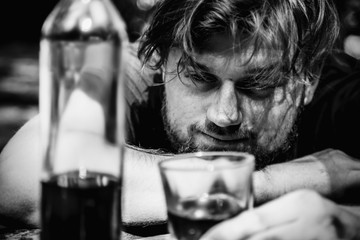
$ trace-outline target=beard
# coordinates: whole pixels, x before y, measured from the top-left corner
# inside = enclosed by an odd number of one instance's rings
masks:
[[[255,166],[256,170],[260,170],[271,164],[286,162],[294,158],[296,153],[296,145],[298,137],[298,127],[300,120],[301,112],[303,111],[304,105],[302,104],[298,107],[295,120],[290,130],[278,146],[271,148],[264,146],[258,145],[259,134],[258,132],[249,130],[238,126],[220,127],[209,121],[205,122],[205,126],[201,126],[197,124],[190,125],[187,130],[189,136],[185,137],[182,137],[180,131],[176,127],[172,125],[170,120],[168,117],[168,111],[166,97],[164,97],[161,111],[165,130],[169,141],[172,152],[177,153],[188,153],[200,151],[230,151],[247,152],[255,156]],[[214,145],[210,146],[204,144],[200,145],[195,142],[194,134],[199,132],[207,132],[214,133],[217,135],[236,135],[249,140],[245,143],[239,144],[235,146],[234,145],[224,146],[218,146]],[[276,133],[274,137],[268,140],[269,144],[280,133]]]

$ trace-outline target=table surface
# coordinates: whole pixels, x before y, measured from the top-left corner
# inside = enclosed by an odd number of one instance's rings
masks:
[[[1,229],[0,232],[0,240],[40,240],[40,229]],[[123,232],[121,240],[170,240],[172,239],[169,234],[165,234],[147,237],[142,237],[131,235]]]

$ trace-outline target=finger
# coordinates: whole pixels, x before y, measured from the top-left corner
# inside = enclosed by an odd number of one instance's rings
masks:
[[[266,229],[266,227],[263,223],[259,217],[252,209],[239,215],[229,220],[227,220],[215,226],[208,231],[202,236],[201,240],[230,240],[241,239]]]
[[[294,223],[289,223],[271,228],[257,233],[247,238],[247,240],[263,240],[268,239],[287,240],[307,240],[302,236],[301,231],[299,234],[298,228],[294,227],[297,225]]]
[[[204,235],[204,239],[222,239],[226,240],[235,239],[241,239],[280,225],[289,224],[297,221],[300,217],[304,217],[304,215],[311,215],[316,210],[319,196],[311,191],[303,190],[288,194],[278,199],[263,205],[261,207],[245,212],[234,218],[223,222],[215,226]]]
[[[311,240],[309,239],[325,240],[338,239],[333,228],[323,228],[319,226],[309,226],[309,224],[299,221],[294,222],[278,226],[259,232],[246,239],[249,240],[265,240],[269,239],[286,240]]]
[[[255,209],[254,213],[258,215],[263,225],[269,228],[279,225],[290,223],[296,221],[300,218],[306,218],[316,213],[320,215],[323,208],[324,202],[318,193],[310,190],[298,190],[285,195],[273,201],[267,203]]]

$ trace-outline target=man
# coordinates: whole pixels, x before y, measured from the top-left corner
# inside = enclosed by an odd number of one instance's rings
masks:
[[[144,72],[139,72],[141,63],[128,54],[132,64],[127,67],[128,85],[127,98],[132,107],[128,115],[128,146],[125,158],[124,187],[124,226],[145,225],[162,222],[166,219],[165,208],[156,163],[168,154],[201,150],[224,150],[247,151],[255,154],[258,171],[254,174],[254,186],[256,203],[263,206],[214,228],[207,236],[217,239],[227,239],[247,237],[290,239],[330,239],[359,237],[359,218],[354,207],[339,205],[322,197],[342,202],[347,201],[347,191],[360,183],[357,171],[360,163],[341,151],[325,150],[300,157],[297,153],[297,127],[303,108],[312,101],[325,58],[331,50],[337,36],[338,26],[335,10],[329,1],[316,0],[312,1],[295,0],[283,1],[240,1],[216,0],[211,1],[165,0],[159,6],[140,46],[140,57],[146,65]],[[38,145],[38,119],[35,118],[25,125],[14,137],[2,152],[0,166],[0,187],[4,195],[0,195],[0,214],[34,225],[38,225],[38,201],[40,161]],[[319,192],[309,191],[291,191],[308,188]],[[309,235],[303,234],[305,229],[310,229]],[[237,231],[226,231],[227,228],[241,230]],[[280,199],[264,203],[283,195]],[[106,156],[111,157],[111,151]]]
[[[139,119],[138,122],[131,121],[130,127],[136,124],[128,141],[150,149],[165,148],[177,153],[198,150],[227,150],[248,151],[256,155],[259,168],[275,162],[282,162],[294,157],[297,124],[304,106],[311,102],[317,84],[325,54],[329,52],[337,34],[337,22],[332,18],[317,30],[315,26],[296,25],[296,21],[305,21],[306,14],[312,14],[315,22],[316,11],[287,17],[283,9],[276,10],[284,3],[266,3],[277,9],[267,15],[265,19],[260,19],[265,13],[258,11],[237,13],[237,9],[260,8],[261,3],[253,3],[248,6],[241,1],[229,11],[223,2],[210,4],[200,3],[198,8],[194,5],[191,10],[182,8],[182,2],[176,3],[168,1],[159,11],[141,46],[140,53],[151,67],[161,71],[163,75],[161,80],[154,80],[165,84],[153,87],[149,91],[152,106],[144,106],[149,102],[145,99],[132,108],[132,119]],[[212,7],[222,9],[223,18],[215,19]],[[175,4],[179,4],[176,17],[162,9],[176,10]],[[158,58],[156,62],[149,62],[156,52]],[[252,14],[254,19],[244,23],[246,17]],[[149,107],[155,112],[154,117],[149,119],[150,112]],[[298,33],[290,29],[301,28],[304,32]],[[280,20],[270,14],[277,14],[285,18]],[[273,24],[272,29],[266,28],[266,24]],[[305,27],[309,28],[311,35],[305,32]],[[156,134],[162,137],[153,139]],[[148,111],[143,114],[142,108]],[[329,32],[324,34],[325,29]],[[230,81],[221,82],[225,79]]]

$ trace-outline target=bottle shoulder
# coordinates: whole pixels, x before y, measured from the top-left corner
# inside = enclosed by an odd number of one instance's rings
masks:
[[[83,40],[92,39],[107,40],[112,39],[127,40],[126,26],[120,14],[112,3],[107,0],[74,0],[76,1],[63,0],[56,5],[43,24],[41,34],[42,38],[58,39],[65,40]]]

